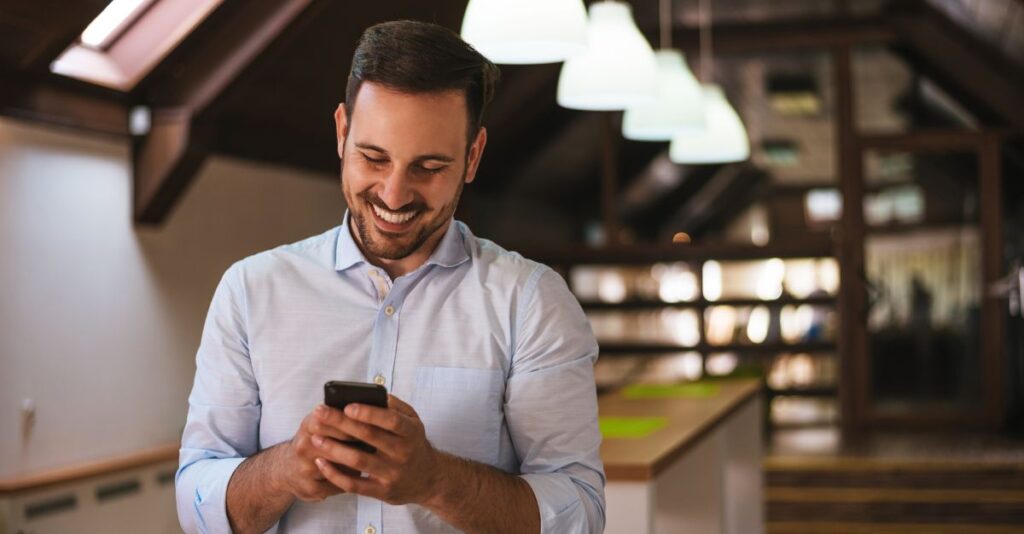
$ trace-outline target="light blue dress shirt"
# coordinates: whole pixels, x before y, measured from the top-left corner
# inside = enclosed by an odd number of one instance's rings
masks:
[[[418,269],[392,281],[385,272],[367,261],[350,235],[348,213],[342,225],[320,235],[245,258],[227,269],[214,295],[196,357],[197,369],[181,446],[176,488],[178,515],[185,532],[230,532],[225,503],[226,486],[235,468],[248,456],[293,437],[302,419],[323,399],[323,383],[329,380],[383,382],[391,393],[410,403],[419,414],[433,447],[522,476],[537,496],[544,533],[602,532],[604,524],[604,483],[593,366],[599,350],[587,319],[561,277],[549,268],[474,236],[464,224],[454,220],[429,260]],[[419,505],[393,506],[369,497],[341,493],[316,504],[296,501],[271,531],[302,533],[436,533],[458,531]]]

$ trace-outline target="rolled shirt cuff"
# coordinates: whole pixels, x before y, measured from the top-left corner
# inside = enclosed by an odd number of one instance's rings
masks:
[[[567,474],[545,474],[535,473],[520,475],[530,486],[534,493],[537,501],[540,513],[542,534],[555,534],[586,533],[592,530],[588,524],[595,519],[587,517],[587,509],[581,501],[580,491]]]

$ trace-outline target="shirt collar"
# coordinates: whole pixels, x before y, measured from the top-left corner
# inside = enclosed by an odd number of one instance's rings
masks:
[[[339,231],[336,248],[336,260],[335,269],[338,271],[343,271],[359,263],[368,263],[352,236],[350,229],[350,215],[348,210],[346,210]]]
[[[469,254],[466,249],[462,223],[453,219],[438,245],[424,265],[437,265],[448,268],[458,266],[469,259]],[[350,212],[346,210],[342,224],[339,229],[336,247],[336,255],[335,270],[342,271],[360,263],[369,263],[354,240],[350,229],[351,221]]]

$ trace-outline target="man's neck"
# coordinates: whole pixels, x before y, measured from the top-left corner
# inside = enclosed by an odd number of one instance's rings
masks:
[[[349,231],[352,238],[369,263],[381,268],[387,273],[392,280],[416,270],[426,262],[436,249],[452,223],[452,219],[450,219],[430,236],[418,250],[403,258],[391,260],[377,257],[366,250],[353,226],[349,225]]]

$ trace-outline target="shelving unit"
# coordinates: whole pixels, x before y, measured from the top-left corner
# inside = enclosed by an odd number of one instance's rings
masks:
[[[725,353],[735,354],[739,362],[739,373],[757,369],[767,377],[782,355],[805,355],[832,360],[832,369],[838,369],[838,340],[817,338],[787,342],[780,338],[777,330],[782,308],[810,305],[816,310],[826,310],[834,314],[837,304],[838,286],[826,295],[819,291],[799,297],[785,291],[776,298],[768,299],[746,296],[710,299],[703,293],[701,273],[704,263],[713,260],[725,265],[736,261],[822,259],[835,259],[833,243],[824,239],[807,242],[776,244],[763,247],[748,245],[721,245],[620,246],[604,249],[531,250],[527,255],[553,267],[565,277],[584,309],[594,321],[594,314],[613,315],[620,311],[625,316],[662,310],[691,310],[696,316],[696,328],[700,331],[695,343],[673,343],[662,340],[642,341],[631,335],[626,339],[608,338],[597,332],[603,358],[630,358],[639,362],[633,366],[625,365],[611,367],[622,372],[618,385],[604,386],[603,391],[611,390],[646,374],[644,360],[683,354],[700,354],[703,375],[714,378],[707,368],[708,356]],[[654,296],[633,294],[611,301],[593,297],[594,290],[585,291],[573,286],[573,270],[581,267],[635,272],[659,264],[683,266],[697,278],[697,292],[691,299],[668,303]],[[753,307],[767,307],[775,324],[774,339],[763,339],[758,343],[744,339],[718,344],[708,341],[708,313],[716,307],[731,307],[745,314]],[[838,402],[837,371],[828,384],[815,379],[798,385],[791,384],[775,387],[766,379],[766,408],[778,397],[816,399]],[[630,318],[634,321],[658,321],[657,317]],[[744,325],[734,331],[747,330]]]
[[[754,298],[742,299],[723,299],[712,301],[701,299],[696,301],[668,302],[653,300],[630,300],[617,303],[585,300],[580,300],[581,306],[586,310],[634,310],[672,308],[689,308],[704,309],[714,306],[731,306],[735,307],[748,306],[760,306],[777,307],[806,304],[828,306],[834,306],[837,300],[835,296],[809,296],[805,298],[798,298],[787,295],[776,299],[763,300]]]

